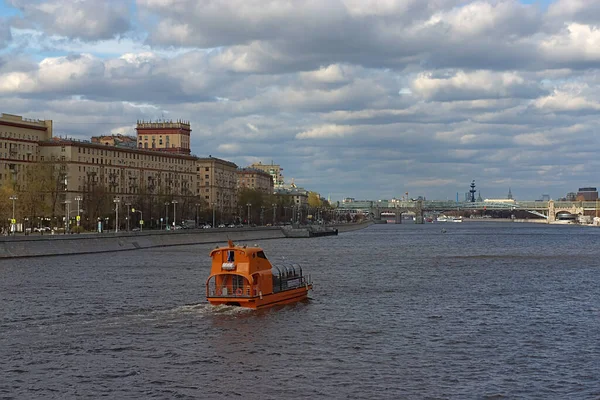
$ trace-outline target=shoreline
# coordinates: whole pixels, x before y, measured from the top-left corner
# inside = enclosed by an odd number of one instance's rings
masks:
[[[33,236],[13,236],[5,237],[0,240],[0,259],[39,257],[65,255],[86,254],[136,250],[149,248],[188,245],[220,243],[230,240],[238,241],[253,240],[266,240],[290,238],[282,227],[256,227],[232,229],[228,228],[206,230],[200,229],[173,231],[126,232],[112,233],[96,233],[47,235]],[[327,227],[337,229],[339,233],[348,232],[365,228],[372,224],[371,220],[361,223],[331,225]],[[298,231],[307,230],[304,226]]]

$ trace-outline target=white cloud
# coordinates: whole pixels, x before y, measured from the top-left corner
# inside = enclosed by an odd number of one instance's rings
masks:
[[[330,124],[317,127],[301,132],[296,135],[296,139],[304,140],[305,139],[321,139],[338,138],[342,138],[347,136],[351,134],[356,129],[350,126],[340,125],[334,125]]]
[[[41,2],[34,0],[9,0],[12,4],[20,9],[23,15],[21,23],[26,26],[39,26],[48,33],[62,35],[73,38],[79,38],[85,40],[107,39],[127,32],[131,28],[130,15],[127,3],[117,0],[105,0],[101,1],[93,0],[48,0]]]

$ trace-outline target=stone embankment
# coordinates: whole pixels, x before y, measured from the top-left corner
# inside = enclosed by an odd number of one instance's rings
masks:
[[[223,229],[197,230],[157,231],[129,233],[125,232],[99,234],[95,233],[62,235],[27,236],[5,237],[0,240],[0,258],[38,257],[42,256],[83,254],[132,250],[156,247],[201,244],[224,243],[230,239],[234,241],[247,241],[288,238],[281,227],[258,227],[256,228]],[[342,224],[335,227],[340,233],[367,227],[371,223],[361,223],[359,224]]]

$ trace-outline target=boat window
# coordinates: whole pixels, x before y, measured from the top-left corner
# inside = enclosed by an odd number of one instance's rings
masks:
[[[258,257],[261,258],[265,259],[267,258],[263,251],[258,251],[257,254]]]
[[[229,250],[228,253],[227,258],[227,262],[234,262],[235,260],[234,253],[236,253],[232,250]]]

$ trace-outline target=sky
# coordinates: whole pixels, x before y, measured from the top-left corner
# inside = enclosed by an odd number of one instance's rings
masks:
[[[224,158],[244,167],[256,162],[281,164],[285,180],[335,200],[350,197],[372,200],[422,196],[432,200],[463,199],[473,179],[483,198],[505,198],[510,188],[516,200],[535,200],[548,193],[554,200],[585,186],[599,186],[600,114],[600,0],[476,0],[0,0],[0,112],[54,120],[55,134],[84,140],[100,134],[135,134],[136,120],[183,119],[192,122],[192,154]]]

